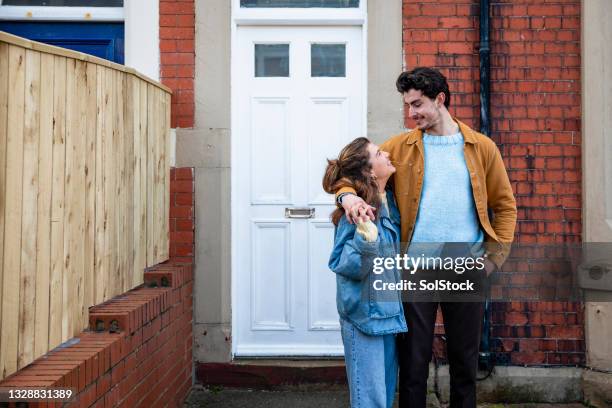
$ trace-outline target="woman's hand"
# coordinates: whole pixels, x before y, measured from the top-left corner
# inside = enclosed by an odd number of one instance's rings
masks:
[[[365,222],[369,220],[375,221],[375,217],[374,213],[376,209],[368,204],[361,198],[356,195],[352,194],[348,194],[342,197],[342,207],[344,208],[345,212],[348,222],[352,224],[354,223]]]

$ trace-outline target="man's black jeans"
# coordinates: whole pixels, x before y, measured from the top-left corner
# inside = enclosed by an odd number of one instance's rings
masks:
[[[436,316],[438,305],[442,308],[450,373],[450,408],[476,408],[476,381],[479,345],[484,308],[484,302],[405,302],[403,306],[409,332],[397,335],[397,344],[399,356],[399,408],[422,408],[426,407],[427,384]]]

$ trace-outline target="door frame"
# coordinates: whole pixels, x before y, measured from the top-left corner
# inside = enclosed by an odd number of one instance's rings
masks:
[[[64,22],[124,22],[124,57],[125,65],[133,68],[152,79],[159,81],[160,67],[159,28],[159,1],[153,1],[150,7],[139,7],[140,0],[124,0],[124,7],[59,7],[37,6],[0,6],[0,20],[43,22],[59,21]]]
[[[232,0],[231,7],[231,31],[230,84],[233,84],[240,73],[235,51],[237,48],[239,27],[246,26],[360,26],[362,31],[362,87],[363,91],[362,118],[362,134],[367,135],[368,68],[367,29],[367,0],[361,0],[358,8],[348,9],[274,8],[240,8],[240,0]],[[231,205],[231,279],[231,358],[236,359],[237,338],[240,329],[238,324],[237,274],[238,257],[237,244],[237,226],[239,221],[245,222],[239,218],[239,206],[235,199],[230,199]],[[234,86],[230,85],[231,89],[230,136],[230,197],[237,197],[237,180],[239,176],[236,166],[237,160],[237,153],[241,146],[239,138],[235,131],[237,127],[238,109],[237,99],[239,92]]]

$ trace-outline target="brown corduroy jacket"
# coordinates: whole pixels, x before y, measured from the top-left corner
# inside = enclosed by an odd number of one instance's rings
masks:
[[[513,240],[517,214],[516,203],[506,170],[500,153],[495,143],[484,135],[473,130],[465,124],[455,119],[459,126],[464,139],[464,155],[470,176],[471,186],[480,224],[485,234],[486,255],[500,268],[507,257]],[[413,233],[419,207],[424,174],[424,150],[422,140],[422,130],[415,129],[391,138],[380,145],[380,149],[390,153],[390,158],[397,171],[389,181],[392,185],[401,217],[401,240],[404,246],[410,243]],[[356,193],[352,187],[344,187],[337,191],[336,196],[345,192]],[[493,218],[489,219],[488,209],[492,210]]]

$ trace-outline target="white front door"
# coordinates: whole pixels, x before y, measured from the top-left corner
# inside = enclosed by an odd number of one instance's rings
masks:
[[[233,55],[236,60],[233,83],[235,125],[233,140],[233,166],[235,186],[233,198],[234,246],[234,271],[233,349],[236,356],[343,355],[335,297],[335,275],[326,267],[333,243],[333,226],[328,218],[334,207],[333,196],[325,193],[321,185],[327,158],[336,157],[342,147],[354,138],[364,135],[364,103],[362,27],[237,27],[236,48]]]

